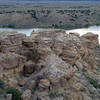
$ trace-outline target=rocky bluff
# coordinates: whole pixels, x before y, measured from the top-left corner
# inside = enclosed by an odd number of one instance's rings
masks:
[[[47,30],[34,32],[29,36],[14,32],[1,32],[0,35],[0,80],[4,81],[6,85],[4,88],[10,87],[14,87],[23,93],[20,97],[23,100],[100,100],[100,47],[98,41],[98,35],[96,35],[92,33],[88,33],[82,36],[78,36],[80,35],[76,33],[71,33],[67,34],[64,30],[57,30],[53,29],[51,30]],[[2,96],[0,97],[5,99],[4,100],[8,99]],[[11,94],[12,96],[13,98],[13,94]]]

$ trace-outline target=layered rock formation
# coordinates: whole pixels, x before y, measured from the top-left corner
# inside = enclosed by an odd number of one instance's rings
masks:
[[[27,95],[28,100],[99,100],[100,98],[99,94],[100,90],[100,85],[99,80],[100,72],[98,64],[99,64],[99,58],[95,53],[97,47],[99,50],[98,36],[94,34],[90,33],[88,33],[82,36],[72,33],[68,34],[63,30],[45,30],[43,31],[32,32],[31,36],[27,37],[24,35],[18,33],[14,34],[13,35],[13,39],[11,33],[5,35],[0,37],[1,42],[0,44],[1,48],[0,57],[0,69],[1,73],[0,74],[2,80],[3,78],[8,85],[9,86],[16,86],[16,88],[23,92],[22,99],[25,100]],[[16,49],[11,49],[15,46],[16,44]],[[4,49],[4,41],[6,45]],[[3,40],[1,39],[5,37],[7,37]],[[8,42],[5,42],[7,39]],[[17,79],[14,78],[17,77]]]

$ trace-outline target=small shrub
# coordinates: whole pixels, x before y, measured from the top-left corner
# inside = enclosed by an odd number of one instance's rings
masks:
[[[21,92],[17,89],[13,87],[10,87],[6,89],[6,93],[8,93],[12,94],[12,100],[21,100],[21,98],[22,92]]]
[[[4,92],[1,88],[0,91],[0,95],[4,94]]]
[[[15,28],[15,26],[13,25],[8,25],[8,28]]]
[[[90,26],[87,24],[85,24],[84,27],[87,28]]]
[[[100,88],[100,84],[98,84],[98,81],[89,77],[88,78],[88,79],[90,83],[91,84],[96,88]]]
[[[55,28],[59,28],[59,25],[55,24],[54,27]]]

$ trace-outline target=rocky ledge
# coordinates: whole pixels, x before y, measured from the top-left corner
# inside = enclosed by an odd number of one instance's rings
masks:
[[[45,31],[40,31],[34,32],[29,36],[14,32],[1,32],[0,35],[0,96],[1,100],[100,100],[100,48],[98,40],[98,35],[92,33],[88,33],[82,36],[79,36],[81,35],[75,33],[71,33],[67,34],[64,30],[43,30]]]

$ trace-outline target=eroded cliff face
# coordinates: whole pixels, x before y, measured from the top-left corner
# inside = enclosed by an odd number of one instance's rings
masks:
[[[80,36],[77,34],[72,33],[68,34],[63,30],[43,30],[45,31],[41,31],[33,32],[28,38],[24,35],[17,33],[13,33],[5,34],[5,36],[0,35],[0,48],[1,46],[0,53],[0,69],[1,73],[0,74],[0,78],[4,80],[9,88],[11,86],[16,86],[16,88],[23,92],[22,97],[21,95],[22,100],[99,100],[100,98],[99,91],[100,93],[100,73],[99,62],[100,62],[99,58],[100,58],[99,54],[97,54],[100,49],[98,41],[98,35],[97,35],[90,33],[85,34],[87,35]],[[15,50],[15,46],[16,44],[16,48]]]

